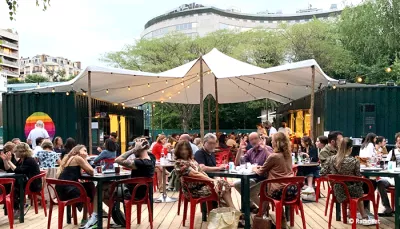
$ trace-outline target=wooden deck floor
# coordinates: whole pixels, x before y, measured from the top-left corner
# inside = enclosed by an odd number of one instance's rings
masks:
[[[154,228],[166,229],[169,228],[173,229],[178,228],[188,228],[189,220],[186,221],[186,227],[182,227],[182,214],[178,217],[177,212],[178,202],[172,203],[163,203],[154,205]],[[328,217],[324,217],[324,211],[326,200],[326,198],[321,198],[318,203],[304,203],[306,223],[307,223],[307,228],[312,229],[328,228]],[[14,228],[19,229],[27,228],[36,229],[43,229],[47,228],[47,224],[48,218],[44,217],[44,213],[42,208],[39,208],[39,214],[35,214],[33,208],[31,208],[25,218],[25,223],[21,224],[16,220]],[[149,228],[147,208],[143,205],[142,212],[142,225],[136,225],[136,208],[133,206],[132,221],[132,228],[141,228],[139,229]],[[380,228],[385,229],[389,229],[394,228],[394,217],[390,217],[386,218],[380,217]],[[195,221],[195,228],[203,229],[207,227],[207,222],[202,222],[200,210],[198,206]],[[335,212],[333,212],[332,228],[339,229],[352,228],[348,225],[335,221]],[[8,219],[1,212],[0,221],[0,229],[5,229],[9,228]],[[51,228],[57,228],[58,212],[56,206],[53,210]],[[236,207],[240,208],[240,196],[233,188],[233,197]],[[302,228],[301,216],[295,216],[295,226],[292,228]],[[64,217],[64,228],[72,229],[76,228],[80,227],[72,224],[67,225]],[[369,226],[369,227],[358,225],[357,228],[364,229],[371,228],[375,228],[375,226]],[[177,197],[178,193],[169,192],[168,194]],[[78,211],[78,223],[80,222],[81,216]],[[104,219],[104,228],[106,228],[106,219]],[[155,197],[159,196],[159,193],[155,193]],[[103,208],[107,211],[107,206]],[[321,193],[325,194],[324,189]],[[183,207],[182,205],[181,212]]]

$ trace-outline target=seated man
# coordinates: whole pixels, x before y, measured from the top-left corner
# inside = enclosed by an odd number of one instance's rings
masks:
[[[225,169],[225,165],[221,165],[217,167],[217,165],[215,155],[215,150],[217,143],[217,137],[213,134],[209,133],[204,136],[204,143],[203,148],[199,149],[195,154],[194,157],[196,161],[197,161],[201,168],[204,172],[213,171],[217,171]]]
[[[115,160],[116,163],[127,168],[131,169],[131,178],[140,177],[145,177],[152,178],[154,175],[156,159],[154,155],[150,154],[147,152],[149,145],[146,139],[143,138],[135,140],[135,146],[132,150],[128,151],[117,158]],[[145,194],[146,189],[143,187],[139,187],[136,193],[137,199],[141,199]],[[152,187],[147,187],[150,192],[149,197],[152,203]],[[131,193],[134,188],[133,186],[128,186],[129,194]],[[132,154],[136,155],[134,159],[128,159]],[[123,196],[127,199],[127,194]]]
[[[379,213],[378,215],[383,216],[392,216],[394,212],[392,208],[391,208],[386,189],[391,186],[394,186],[394,178],[385,177],[381,177],[381,179],[377,181],[377,186],[382,200],[382,204],[384,207],[384,209],[383,213]],[[400,161],[400,132],[395,135],[396,144],[395,148],[390,151],[387,157],[389,161],[391,159],[393,154],[396,159],[397,162]]]
[[[264,142],[262,141],[259,134],[254,132],[249,135],[250,144],[254,147],[249,150],[242,156],[243,152],[245,152],[247,144],[246,142],[242,141],[240,145],[239,151],[236,156],[235,165],[238,166],[242,163],[246,163],[257,164],[258,166],[262,166],[266,160],[269,155],[273,152],[272,148],[268,146],[265,146]],[[250,198],[252,202],[251,205],[251,210],[254,212],[258,211],[256,205],[259,204],[260,199],[259,198],[259,193],[260,187],[259,182],[264,179],[261,177],[258,178],[250,179]],[[241,192],[241,181],[239,180],[234,183],[234,186],[239,193]]]
[[[194,153],[198,151],[199,150],[197,146],[191,142],[191,138],[189,134],[183,134],[179,137],[179,141],[185,141],[189,142],[192,149],[193,154]]]

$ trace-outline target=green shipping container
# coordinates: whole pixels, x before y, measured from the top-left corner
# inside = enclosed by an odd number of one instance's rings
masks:
[[[331,131],[338,130],[343,132],[345,136],[360,138],[365,136],[368,132],[373,132],[388,139],[390,144],[394,144],[394,137],[395,133],[400,132],[400,87],[378,86],[365,86],[361,87],[339,87],[335,89],[325,88],[315,93],[314,125],[315,129],[314,136],[324,135],[324,131]],[[310,95],[283,105],[277,108],[278,120],[287,120],[289,114],[296,110],[305,110],[310,109]]]
[[[10,141],[14,138],[19,138],[25,142],[30,130],[37,120],[43,119],[46,128],[51,136],[59,136],[65,139],[69,137],[76,139],[77,143],[88,145],[89,140],[88,137],[88,100],[86,96],[80,95],[72,92],[68,95],[61,93],[4,93],[2,106],[3,110],[4,130],[4,142]],[[124,108],[120,105],[115,105],[108,102],[92,99],[92,122],[98,124],[98,129],[93,130],[93,145],[100,144],[100,132],[106,134],[110,133],[110,124],[109,115],[116,115],[119,122],[121,116],[125,117],[125,131],[124,135],[128,139],[121,139],[121,142],[127,143],[129,138],[142,135],[144,134],[144,126],[143,111],[131,108]]]

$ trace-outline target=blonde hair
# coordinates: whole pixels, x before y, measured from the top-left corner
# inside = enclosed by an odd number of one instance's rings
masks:
[[[71,151],[66,154],[62,160],[59,168],[57,172],[57,178],[58,178],[67,165],[67,163],[71,157],[75,156],[80,154],[80,150],[86,147],[83,145],[78,145],[71,149]]]
[[[8,142],[4,145],[3,149],[4,153],[8,152],[12,152],[14,149],[16,145],[12,142]]]
[[[281,132],[277,132],[279,133],[274,134],[272,138],[275,143],[274,150],[275,153],[279,153],[279,152],[283,154],[285,159],[291,158],[290,146],[290,142],[288,137],[283,133]]]
[[[20,158],[25,158],[32,157],[33,153],[28,144],[24,143],[20,143],[15,146],[14,151],[16,154],[17,156],[17,152],[20,153],[18,154]]]
[[[345,157],[349,155],[351,152],[353,146],[352,142],[353,143],[352,139],[345,137],[341,142],[341,143],[337,152],[335,159],[335,164],[337,168],[340,168]]]

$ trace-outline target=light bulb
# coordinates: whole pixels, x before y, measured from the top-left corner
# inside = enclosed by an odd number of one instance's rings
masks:
[[[178,94],[180,94],[180,91],[178,91]]]
[[[123,109],[125,109],[125,106],[123,106]]]
[[[56,92],[55,91],[55,88],[52,88],[52,93]]]
[[[69,94],[68,90],[66,93],[67,97]]]
[[[128,88],[129,92],[131,89],[129,85]]]
[[[168,84],[168,81],[166,79],[166,84]]]
[[[358,76],[360,77],[357,77],[357,82],[360,83],[363,81],[362,77]]]
[[[196,80],[199,82],[200,82],[200,79]]]
[[[161,102],[162,103],[164,103],[163,99]]]
[[[148,82],[147,87],[150,87],[150,84]]]
[[[183,86],[184,84],[182,81],[181,85]]]
[[[142,97],[142,101],[143,100],[146,98]]]
[[[393,70],[389,67],[384,70],[388,73],[389,73]]]
[[[170,99],[173,97],[169,96],[169,100]]]
[[[334,86],[331,88],[336,89],[336,85],[332,85]]]
[[[164,93],[164,90],[162,90],[162,93]]]
[[[107,88],[106,91],[107,95],[109,92],[109,90]]]
[[[83,96],[86,96],[86,92],[83,92]]]
[[[188,88],[190,88],[189,84],[187,87]]]
[[[120,104],[123,106],[126,104],[122,103]]]

